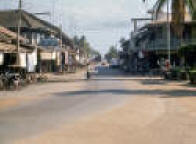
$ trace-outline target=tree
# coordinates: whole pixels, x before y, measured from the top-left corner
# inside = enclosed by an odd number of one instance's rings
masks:
[[[194,19],[196,14],[195,15],[195,11],[193,3],[194,0],[171,0],[171,4],[172,18],[172,25],[174,30],[177,35],[178,36],[182,37],[182,32],[184,27],[182,25],[184,22],[185,21],[186,7],[188,7],[190,13],[193,19]],[[156,14],[156,18],[159,12],[160,12],[162,8],[168,1],[169,0],[157,0],[157,1],[154,7],[154,10]],[[144,2],[147,0],[143,0]]]
[[[79,39],[78,36],[74,36],[73,41],[75,46],[76,44],[78,47],[79,43]]]
[[[78,36],[74,36],[73,40],[75,45],[75,46],[79,48],[81,54],[83,54],[87,55],[87,57],[97,56],[101,54],[96,50],[92,48],[90,44],[87,40],[87,39],[84,35],[79,38]]]
[[[122,48],[124,52],[128,52],[130,44],[130,41],[125,39],[126,38],[121,38],[120,41],[121,48]]]
[[[105,58],[109,61],[113,58],[118,58],[118,51],[116,47],[115,46],[111,46],[108,52],[105,56]]]

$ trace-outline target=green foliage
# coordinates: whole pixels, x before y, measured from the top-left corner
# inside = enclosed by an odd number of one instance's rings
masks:
[[[80,52],[87,55],[89,57],[94,56],[98,56],[101,54],[99,52],[91,47],[89,42],[87,40],[85,36],[81,36],[80,39],[78,36],[74,36],[73,40],[74,44],[78,49],[79,47]]]
[[[180,56],[184,58],[185,62],[185,65],[191,68],[195,67],[196,65],[196,56],[195,58],[196,54],[196,44],[189,44],[191,45],[182,46],[179,50],[179,52],[178,52]]]
[[[196,20],[196,1],[194,0],[192,0],[193,6],[193,20]]]
[[[189,72],[189,74],[190,80],[192,84],[196,84],[196,69],[195,69]]]
[[[112,46],[111,46],[108,52],[105,56],[105,58],[109,61],[113,58],[118,58],[118,51],[116,47]]]
[[[176,14],[183,14],[181,13],[185,14],[185,11],[180,11],[182,10],[184,10],[179,8],[179,7],[181,4],[181,2],[188,7],[190,12],[192,15],[193,16],[194,11],[195,13],[195,9],[194,7],[195,3],[194,0],[183,0],[185,1],[177,0],[171,0],[172,6],[171,5],[172,9],[172,12],[176,12]],[[167,0],[157,0],[155,5],[154,8],[154,9],[157,15],[159,12],[160,12],[163,7],[167,2]]]
[[[129,48],[130,44],[129,40],[127,40],[123,38],[121,38],[120,43],[121,47],[125,53],[126,52],[127,52]]]
[[[196,3],[195,0],[171,0],[171,4],[172,18],[172,26],[177,37],[178,36],[180,38],[182,37],[184,26],[181,24],[184,23],[185,19],[186,7],[188,7],[190,13],[193,19],[196,17],[195,8]],[[158,15],[161,10],[165,5],[168,1],[169,0],[157,0],[155,6],[154,5],[153,9],[155,12],[157,18],[158,16]]]
[[[180,56],[185,57],[183,56],[187,57],[193,54],[196,54],[196,45],[194,44],[189,44],[191,45],[186,45],[181,47],[179,50],[179,52],[178,52]]]

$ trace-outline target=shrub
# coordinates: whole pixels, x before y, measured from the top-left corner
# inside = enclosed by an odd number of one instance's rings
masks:
[[[178,52],[180,56],[185,56],[185,57],[190,55],[191,53],[191,55],[195,53],[196,53],[196,44],[188,44],[190,45],[185,45],[180,48]]]

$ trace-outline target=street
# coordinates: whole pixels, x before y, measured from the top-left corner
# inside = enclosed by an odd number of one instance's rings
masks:
[[[70,0],[1,0],[0,5],[0,144],[196,144],[196,0],[106,0],[80,0],[76,1]]]
[[[30,86],[15,92],[2,92],[0,95],[0,104],[3,104],[0,108],[0,144],[64,144],[66,143],[73,144],[131,144],[129,143],[140,144],[196,144],[196,107],[195,103],[196,89],[194,86],[190,86],[185,82],[175,82],[162,80],[161,78],[133,76],[123,73],[116,69],[109,69],[100,65],[97,69],[98,73],[93,76],[91,80],[84,80],[84,74],[81,75],[81,79],[77,79],[66,82],[51,82],[44,84],[39,84]],[[8,104],[3,105],[4,101]]]

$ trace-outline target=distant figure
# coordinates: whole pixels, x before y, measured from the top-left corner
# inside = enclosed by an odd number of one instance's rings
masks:
[[[91,70],[91,66],[92,65],[88,64],[87,71],[90,72]]]
[[[91,68],[90,64],[88,64],[87,69],[87,79],[90,79],[91,76],[90,71],[91,73]]]
[[[170,62],[171,61],[167,60],[165,62],[166,71],[170,71],[171,67]]]

